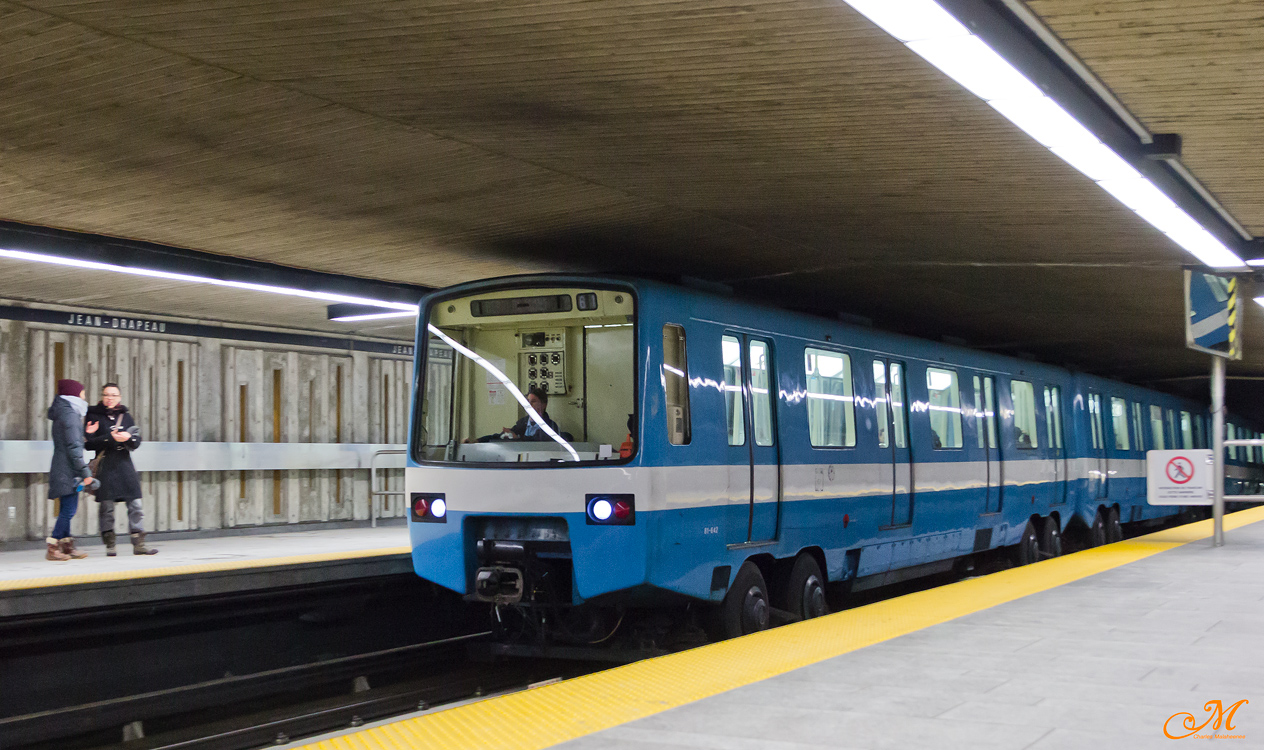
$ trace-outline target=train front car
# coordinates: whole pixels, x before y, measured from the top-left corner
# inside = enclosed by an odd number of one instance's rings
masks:
[[[637,351],[637,290],[633,284],[577,277],[519,278],[469,284],[435,293],[423,301],[418,336],[418,377],[406,480],[414,564],[418,575],[475,600],[496,604],[497,621],[523,640],[586,643],[602,640],[618,623],[611,606],[578,607],[591,598],[635,589],[647,579],[647,481],[638,471],[638,376],[645,356]]]

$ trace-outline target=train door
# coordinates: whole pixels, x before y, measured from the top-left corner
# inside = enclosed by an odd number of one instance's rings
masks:
[[[1048,445],[1054,461],[1054,479],[1055,483],[1052,502],[1056,504],[1065,503],[1067,499],[1067,459],[1063,438],[1060,388],[1056,386],[1045,386],[1044,391]]]
[[[986,488],[984,513],[997,513],[1001,511],[1003,490],[1003,476],[996,422],[996,414],[995,379],[990,376],[979,376],[974,376],[976,431],[979,448],[984,449],[985,459],[985,484]]]
[[[776,432],[776,379],[773,370],[773,355],[771,342],[746,336],[749,403],[751,431],[751,519],[750,540],[756,541],[776,539],[781,495],[781,472]]]
[[[1102,499],[1107,497],[1108,460],[1105,448],[1105,437],[1103,427],[1102,400],[1100,394],[1090,392],[1087,397],[1089,417],[1091,442],[1088,472],[1090,495],[1091,499]]]
[[[891,486],[892,501],[891,526],[909,525],[912,520],[914,498],[912,468],[907,425],[907,404],[904,363],[874,359],[873,366],[875,388],[874,395],[878,433],[879,448],[886,450],[890,457],[890,465],[880,464],[879,475],[883,486]]]
[[[722,352],[729,456],[728,509],[726,516],[726,537],[730,545],[775,538],[781,492],[779,454],[777,445],[771,345],[767,341],[743,335],[730,334],[722,336]]]

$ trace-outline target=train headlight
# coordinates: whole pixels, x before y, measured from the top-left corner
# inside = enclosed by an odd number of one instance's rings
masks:
[[[586,518],[588,525],[633,525],[635,521],[634,496],[630,494],[591,494],[586,496]]]
[[[413,522],[446,523],[446,501],[444,493],[411,493],[411,518]]]

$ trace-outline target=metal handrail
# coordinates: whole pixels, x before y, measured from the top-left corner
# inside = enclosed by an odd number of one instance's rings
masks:
[[[377,457],[384,455],[405,455],[408,451],[399,449],[386,449],[374,452],[370,458],[370,502],[371,526],[376,527],[377,518],[376,507],[376,498],[380,496],[404,496],[408,493],[402,491],[393,491],[377,490]]]

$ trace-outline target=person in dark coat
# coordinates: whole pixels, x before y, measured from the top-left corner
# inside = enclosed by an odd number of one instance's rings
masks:
[[[59,515],[50,537],[46,539],[47,547],[46,560],[57,561],[86,558],[87,554],[76,549],[70,531],[70,524],[78,508],[79,491],[93,484],[92,474],[84,455],[84,419],[88,406],[84,398],[84,386],[77,381],[63,378],[57,382],[57,394],[46,415],[53,423],[51,429],[53,452],[49,473],[49,499],[59,499]]]
[[[141,432],[126,407],[121,402],[121,390],[116,383],[107,383],[102,390],[102,401],[88,409],[85,431],[87,448],[96,451],[101,458],[96,477],[101,483],[95,495],[99,505],[99,524],[107,556],[116,556],[116,534],[114,530],[114,514],[115,502],[125,502],[128,512],[129,529],[134,555],[154,555],[158,551],[145,545],[140,479],[130,455],[141,444]]]
[[[488,442],[498,439],[545,442],[553,440],[529,414],[519,419],[513,426],[504,428],[501,433],[496,433],[481,437],[476,440],[468,439],[463,442]],[[557,423],[547,414],[548,393],[537,386],[529,388],[526,398],[532,410],[553,430],[560,433]]]

